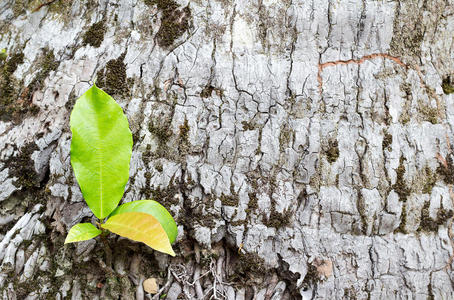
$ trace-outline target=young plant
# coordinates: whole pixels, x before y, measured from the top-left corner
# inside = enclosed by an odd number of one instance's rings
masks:
[[[175,221],[167,210],[157,202],[152,200],[142,200],[129,202],[118,206],[124,192],[125,186],[129,177],[129,168],[133,142],[127,119],[121,108],[112,97],[94,85],[76,101],[70,119],[70,126],[72,133],[71,150],[70,154],[71,164],[85,200],[94,214],[99,220],[96,227],[90,223],[80,223],[73,226],[66,237],[65,244],[80,241],[88,240],[108,231],[112,232],[135,241],[142,242],[155,250],[175,256],[171,244],[175,241],[177,234],[177,227]]]

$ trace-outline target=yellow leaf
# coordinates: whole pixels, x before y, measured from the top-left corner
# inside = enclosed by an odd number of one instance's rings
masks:
[[[142,242],[155,250],[175,256],[175,254],[171,246],[167,233],[156,218],[149,214],[138,212],[126,212],[110,217],[106,223],[102,224],[102,228],[106,229],[121,236],[128,238],[132,240]]]
[[[97,236],[102,233],[102,231],[98,229],[93,225],[90,223],[79,223],[75,225],[74,225],[69,231],[65,241],[64,244],[75,242],[83,241],[88,240]]]

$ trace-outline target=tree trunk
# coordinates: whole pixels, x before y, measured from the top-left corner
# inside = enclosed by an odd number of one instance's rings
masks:
[[[454,117],[453,52],[454,0],[359,1],[273,1],[127,0],[81,1],[51,0],[9,0],[0,2],[0,48],[7,49],[0,62],[0,295],[5,299],[253,299],[449,299],[454,297],[452,263],[454,244],[452,232],[454,171],[452,148]],[[122,202],[153,198],[171,210],[179,226],[174,258],[155,252],[144,245],[114,236],[63,246],[67,231],[75,223],[96,221],[81,195],[70,164],[70,143],[69,116],[75,100],[95,82],[120,103],[128,117],[134,140],[129,182]],[[142,282],[148,278],[156,278],[160,289],[157,295],[146,294]]]

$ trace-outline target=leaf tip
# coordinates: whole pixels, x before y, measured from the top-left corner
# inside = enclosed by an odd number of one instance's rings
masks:
[[[168,254],[172,256],[173,257],[177,256],[176,255],[172,248],[170,248],[170,251],[169,249]]]

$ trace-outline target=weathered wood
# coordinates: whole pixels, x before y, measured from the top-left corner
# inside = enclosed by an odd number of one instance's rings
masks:
[[[161,293],[172,299],[179,297],[190,299],[332,299],[453,298],[452,185],[454,181],[452,150],[454,111],[452,41],[454,22],[454,1],[426,1],[286,1],[189,1],[181,0],[39,1],[9,0],[0,2],[0,48],[6,48],[8,57],[0,62],[0,294],[5,299],[148,298],[141,285],[146,278],[158,278]],[[123,201],[155,198],[173,212],[180,227],[175,259],[153,252],[144,246],[111,236],[104,245],[100,240],[62,246],[67,230],[77,222],[94,220],[81,195],[70,165],[69,148],[70,144],[69,115],[75,100],[95,81],[121,104],[129,120],[134,139],[130,178]]]

